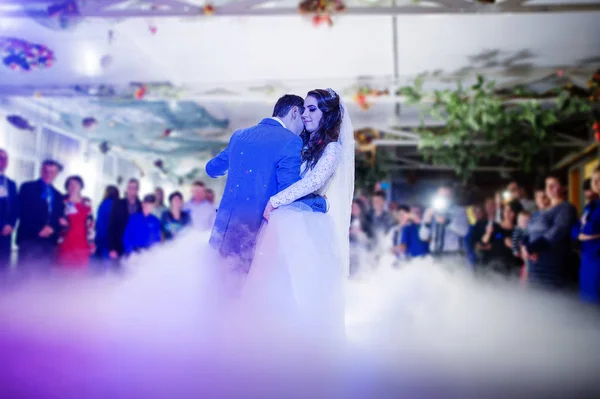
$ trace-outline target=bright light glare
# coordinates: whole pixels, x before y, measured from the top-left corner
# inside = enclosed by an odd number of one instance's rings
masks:
[[[508,201],[509,199],[510,201],[511,195],[509,191],[508,191],[504,191],[502,195],[504,200]]]
[[[85,191],[88,195],[94,192],[95,183],[98,177],[98,167],[97,163],[93,160],[78,159],[71,165],[69,169],[75,174],[79,175],[84,180],[85,186]]]
[[[100,55],[91,48],[86,46],[81,52],[81,59],[76,64],[79,72],[84,75],[89,76],[96,76],[100,74],[102,70],[101,65],[101,59]]]
[[[432,205],[435,210],[441,211],[445,210],[448,206],[448,201],[446,198],[439,196],[435,196],[437,197],[434,197]]]

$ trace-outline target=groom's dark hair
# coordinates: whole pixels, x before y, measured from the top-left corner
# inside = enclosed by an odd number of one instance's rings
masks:
[[[304,100],[299,96],[290,94],[286,94],[278,100],[274,108],[272,117],[285,117],[290,111],[294,106],[298,107],[301,113],[303,112]]]

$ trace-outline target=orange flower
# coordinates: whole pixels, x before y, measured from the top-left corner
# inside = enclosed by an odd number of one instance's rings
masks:
[[[207,4],[203,7],[203,11],[204,15],[213,15],[215,11],[215,7],[211,4]]]

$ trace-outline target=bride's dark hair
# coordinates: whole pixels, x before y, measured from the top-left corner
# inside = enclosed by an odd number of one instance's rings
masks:
[[[339,96],[332,90],[316,89],[307,93],[307,95],[316,99],[318,108],[322,111],[322,116],[318,128],[310,134],[305,128],[301,135],[304,145],[304,149],[302,155],[302,161],[307,162],[308,167],[312,169],[316,164],[322,155],[326,146],[330,143],[338,141],[342,119],[340,101]]]

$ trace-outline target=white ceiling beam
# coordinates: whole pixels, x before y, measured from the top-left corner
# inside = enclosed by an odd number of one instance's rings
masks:
[[[588,141],[580,139],[564,133],[559,133],[558,132],[557,137],[563,139],[559,142],[569,145],[585,147],[589,145],[590,144]]]
[[[178,10],[184,12],[192,11],[193,12],[200,12],[203,8],[196,5],[188,3],[184,0],[158,0],[154,1],[147,1],[148,5],[160,7],[161,6],[165,6],[171,10]]]
[[[392,156],[394,157],[391,157],[390,161],[395,162],[400,162],[407,165],[420,166],[427,166],[431,165],[424,162],[417,161],[409,158],[397,156]]]
[[[406,140],[383,139],[377,139],[372,142],[375,146],[382,147],[411,147],[418,146],[421,141],[416,139]]]
[[[128,0],[101,0],[103,1],[86,2],[80,12],[99,12],[117,4],[125,3]],[[0,0],[1,3],[4,0]]]
[[[240,12],[254,8],[265,3],[274,3],[282,1],[280,0],[239,0],[237,1],[232,1],[223,5],[218,7],[219,13],[221,14],[224,12]]]
[[[407,128],[389,127],[374,126],[370,126],[370,128],[377,130],[386,135],[399,137],[410,140],[416,140],[421,139],[419,135],[413,131]]]
[[[379,16],[449,14],[474,14],[481,13],[492,14],[513,13],[517,14],[530,13],[556,13],[579,12],[591,12],[600,11],[600,4],[557,4],[553,5],[538,5],[507,7],[480,5],[461,8],[433,7],[411,6],[387,7],[365,7],[349,8],[340,15],[368,16],[379,15]],[[216,6],[214,15],[205,16],[201,9],[191,8],[187,11],[183,10],[150,10],[130,9],[89,11],[85,9],[81,11],[80,16],[86,18],[145,18],[176,17],[180,18],[191,17],[208,17],[212,18],[222,16],[287,16],[299,15],[297,8],[277,8],[223,9]],[[41,10],[37,16],[34,11],[16,10],[0,11],[0,17],[11,18],[47,17],[47,13]]]
[[[461,9],[473,6],[474,4],[465,0],[432,0],[432,2],[440,5],[447,8],[461,8]]]
[[[498,5],[501,5],[499,6],[504,8],[507,7],[515,7],[522,6],[530,0],[506,0]]]

